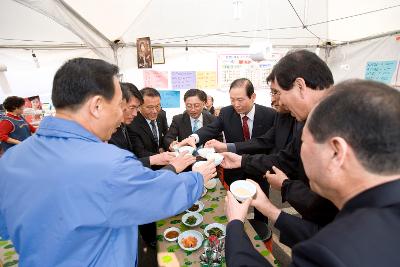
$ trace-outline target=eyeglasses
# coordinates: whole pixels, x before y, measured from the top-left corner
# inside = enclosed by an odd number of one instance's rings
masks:
[[[190,104],[187,104],[185,105],[187,109],[193,109],[191,108],[198,109],[200,108],[204,105],[200,104],[192,104],[194,105]]]
[[[280,92],[277,90],[272,90],[271,88],[270,93],[271,96],[280,95]]]

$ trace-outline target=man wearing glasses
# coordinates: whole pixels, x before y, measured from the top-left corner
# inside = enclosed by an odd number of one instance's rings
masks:
[[[131,143],[133,147],[133,151],[138,158],[145,157],[149,157],[164,151],[163,150],[163,138],[168,130],[168,126],[166,120],[162,119],[161,112],[161,98],[159,92],[153,88],[147,87],[140,90],[143,97],[143,103],[139,108],[139,112],[136,118],[128,127],[128,132]]]
[[[189,89],[184,95],[184,99],[186,110],[184,113],[174,116],[170,127],[167,133],[164,138],[164,148],[173,151],[173,146],[201,128],[207,125],[216,120],[216,117],[212,115],[204,109],[205,103],[207,100],[207,96],[204,91],[197,89]],[[222,136],[218,139],[222,142]]]

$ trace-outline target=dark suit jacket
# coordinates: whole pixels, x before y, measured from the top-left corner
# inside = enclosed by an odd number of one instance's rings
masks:
[[[140,112],[137,116],[133,121],[128,127],[128,132],[131,143],[133,147],[133,152],[138,158],[151,156],[159,153],[159,148],[163,148],[163,138],[166,133],[168,129],[168,126],[162,115],[159,115],[157,119],[157,125],[159,133],[159,144],[156,143],[153,137],[153,135],[150,127],[146,120]]]
[[[122,124],[112,136],[110,140],[107,143],[112,144],[122,149],[128,150],[129,151],[133,153],[133,147],[130,142],[125,136],[123,132],[123,127],[128,127]],[[151,168],[149,156],[147,157],[138,158],[138,160],[142,162],[143,166],[150,168]],[[163,169],[167,169],[176,172],[174,167],[172,165],[168,165],[164,167],[163,168]]]
[[[192,128],[189,114],[185,111],[183,114],[175,115],[169,128],[168,131],[164,137],[164,142],[163,142],[165,150],[167,150],[172,142],[175,141],[177,137],[179,142],[186,138],[192,134]],[[207,111],[203,111],[203,127],[208,125],[216,119],[216,117],[212,115]],[[222,141],[221,133],[218,139]]]
[[[286,201],[301,214],[302,218],[317,224],[323,226],[331,222],[337,214],[337,208],[328,200],[311,191],[308,178],[305,173],[303,165],[300,156],[301,138],[303,123],[296,122],[295,128],[292,141],[282,150],[275,154],[265,155],[266,154],[248,155],[243,155],[242,160],[242,167],[246,173],[258,175],[263,175],[268,170],[272,170],[272,166],[275,166],[282,170],[290,179],[284,181],[281,189],[282,201]]]
[[[289,113],[277,113],[273,126],[267,132],[262,135],[257,137],[253,137],[247,141],[234,143],[235,151],[231,151],[240,154],[245,154],[272,153],[276,153],[285,148],[286,146],[292,139],[293,134],[292,134],[296,119]]]
[[[312,238],[295,246],[292,251],[292,266],[329,267],[351,267],[360,266],[364,267],[387,266],[398,266],[400,262],[400,254],[398,250],[398,239],[400,235],[400,189],[400,179],[364,191],[347,202],[332,223],[328,225]],[[271,266],[254,248],[244,231],[242,222],[236,220],[229,223],[227,228],[225,256],[228,267],[243,266]]]
[[[216,139],[221,132],[224,132],[226,142],[230,143],[246,141],[244,139],[240,115],[234,110],[233,106],[228,106],[221,109],[221,111],[217,119],[210,124],[196,131],[199,137],[199,145],[203,144],[209,140]],[[272,127],[275,119],[276,113],[274,109],[255,104],[255,112],[252,133],[252,138],[262,135]],[[243,171],[240,169],[233,169],[231,170],[225,170],[224,173],[225,180],[229,186],[233,179],[243,178]]]
[[[240,115],[236,112],[232,106],[229,106],[222,108],[220,113],[216,120],[210,124],[196,131],[199,137],[199,146],[210,140],[218,137],[221,132],[224,132],[226,142],[231,143],[244,141],[242,126]],[[271,108],[255,104],[255,113],[252,132],[252,138],[259,136],[263,134],[269,130],[273,125],[275,118],[276,112]]]

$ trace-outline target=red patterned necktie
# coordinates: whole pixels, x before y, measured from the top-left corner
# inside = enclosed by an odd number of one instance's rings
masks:
[[[243,135],[245,140],[249,140],[250,138],[250,134],[248,124],[247,122],[249,118],[246,116],[245,115],[242,119],[243,123],[242,125]]]

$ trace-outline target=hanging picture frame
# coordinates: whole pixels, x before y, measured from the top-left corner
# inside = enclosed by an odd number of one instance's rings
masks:
[[[137,47],[137,58],[138,68],[152,68],[152,64],[151,45],[150,38],[148,37],[144,37],[142,38],[138,38],[136,43]]]
[[[153,64],[165,64],[164,49],[164,47],[152,47],[152,52]]]

